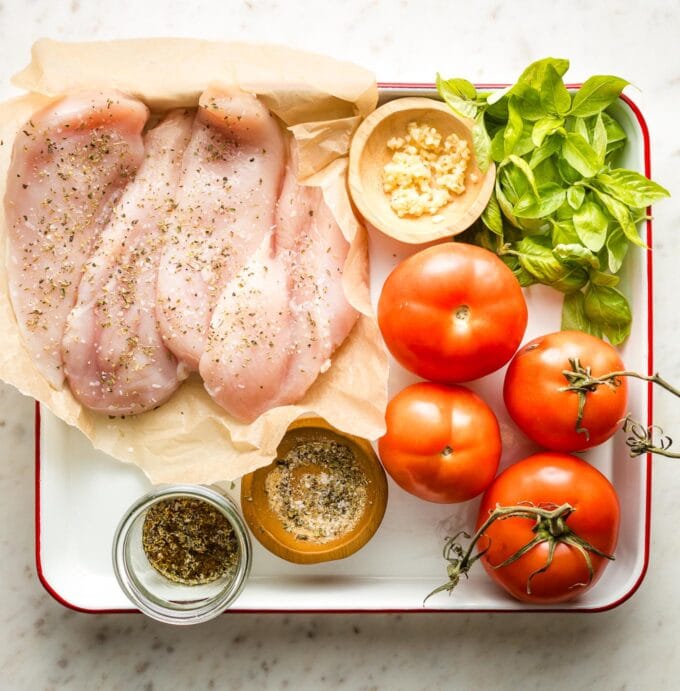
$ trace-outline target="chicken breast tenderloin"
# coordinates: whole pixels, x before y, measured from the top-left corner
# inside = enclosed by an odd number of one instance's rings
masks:
[[[94,253],[87,263],[79,287],[77,304],[69,316],[63,343],[63,354],[67,379],[74,396],[91,409],[113,415],[134,414],[150,410],[167,400],[179,385],[178,362],[162,342],[156,314],[156,289],[163,238],[167,227],[167,218],[174,208],[183,154],[188,143],[194,113],[180,110],[169,113],[161,123],[145,135],[145,158],[134,180],[128,185],[98,241]]]
[[[67,318],[74,305],[83,267],[124,186],[134,175],[144,156],[141,133],[148,116],[148,109],[141,102],[114,91],[73,94],[62,98],[35,114],[18,135],[14,146],[4,203],[8,229],[8,269],[10,297],[24,343],[38,369],[54,388],[63,386],[62,340]]]
[[[166,244],[162,255],[157,293],[159,321],[165,343],[186,367],[196,371],[203,353],[213,309],[226,285],[242,268],[262,243],[274,224],[275,209],[284,169],[284,138],[276,120],[256,97],[234,88],[211,87],[202,94],[190,141],[184,156],[176,209],[169,219]]]
[[[227,412],[240,421],[249,423],[271,408],[298,402],[318,376],[330,366],[329,358],[350,332],[359,314],[348,302],[342,284],[342,273],[349,246],[324,200],[320,188],[298,186],[294,171],[290,167],[277,206],[277,225],[271,236],[265,239],[252,259],[224,290],[213,313],[205,352],[200,360],[200,372],[209,393]]]

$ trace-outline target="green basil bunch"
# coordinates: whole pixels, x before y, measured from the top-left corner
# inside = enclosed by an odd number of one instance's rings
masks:
[[[631,312],[627,299],[617,288],[619,271],[631,243],[645,248],[636,225],[647,217],[646,209],[652,202],[669,195],[668,191],[638,172],[615,167],[616,154],[627,141],[623,128],[606,111],[629,82],[614,76],[592,76],[572,95],[562,80],[569,66],[568,60],[548,58],[530,64],[515,84],[502,92],[479,93],[468,80],[436,78],[439,95],[456,113],[474,120],[473,143],[479,167],[485,171],[493,160],[497,166],[495,190],[479,222],[460,238],[496,251],[524,286],[541,282],[565,293],[561,328],[583,330],[619,345],[630,334]]]

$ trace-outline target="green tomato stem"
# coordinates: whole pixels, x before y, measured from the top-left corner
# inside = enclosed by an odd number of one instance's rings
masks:
[[[575,586],[586,587],[592,580],[594,573],[590,553],[612,560],[614,556],[602,552],[575,534],[566,523],[568,516],[576,510],[568,502],[552,509],[533,505],[529,503],[504,507],[498,504],[471,538],[464,530],[446,539],[443,550],[443,557],[448,562],[447,571],[448,581],[428,594],[423,603],[436,594],[443,591],[452,592],[458,585],[462,576],[468,577],[468,573],[474,564],[488,552],[489,547],[474,554],[472,554],[480,539],[494,522],[511,518],[526,518],[536,520],[532,529],[535,535],[528,543],[500,563],[491,567],[499,570],[517,561],[539,544],[547,542],[549,550],[545,565],[530,574],[527,581],[527,593],[531,594],[531,582],[535,576],[548,570],[552,563],[557,543],[564,543],[578,550],[582,555],[588,568],[589,578],[587,583],[580,583]],[[458,540],[462,535],[469,540],[467,548]]]

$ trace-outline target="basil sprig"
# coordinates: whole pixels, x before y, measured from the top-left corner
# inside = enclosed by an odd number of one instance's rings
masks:
[[[547,58],[529,65],[514,85],[501,92],[479,93],[467,79],[442,79],[438,74],[436,84],[440,96],[456,113],[474,121],[473,142],[478,165],[484,172],[493,160],[497,166],[495,190],[479,221],[460,238],[496,251],[524,286],[542,282],[564,293],[562,329],[580,329],[619,344],[630,334],[631,311],[626,297],[616,288],[619,273],[630,244],[645,247],[636,225],[647,217],[647,207],[670,193],[638,172],[615,167],[616,155],[625,144],[626,132],[606,110],[629,82],[615,76],[592,76],[574,93],[569,93],[562,79],[569,66],[568,60]]]

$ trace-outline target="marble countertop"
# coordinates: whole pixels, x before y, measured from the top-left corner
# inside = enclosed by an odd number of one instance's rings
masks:
[[[464,688],[676,688],[680,667],[680,598],[675,567],[680,563],[680,503],[680,465],[661,458],[654,462],[652,546],[648,576],[632,599],[613,611],[595,615],[231,615],[190,630],[162,626],[137,615],[84,615],[62,608],[40,587],[34,567],[33,401],[0,384],[0,687],[4,689],[177,689],[344,688],[359,689]],[[680,43],[680,4],[675,0],[635,3],[575,1],[569,3],[487,0],[476,2],[351,0],[341,3],[258,0],[186,3],[175,0],[105,3],[83,0],[0,0],[0,99],[14,94],[8,78],[27,63],[32,42],[42,36],[70,40],[166,35],[278,42],[325,53],[365,65],[383,81],[429,81],[437,70],[483,82],[511,82],[529,61],[548,55],[571,58],[571,82],[595,73],[624,75],[640,90],[634,94],[650,126],[653,174],[674,196],[655,208],[654,245],[655,363],[670,381],[680,382],[680,313],[678,309],[680,241]],[[655,419],[667,430],[680,431],[680,411],[669,395],[656,392]]]

